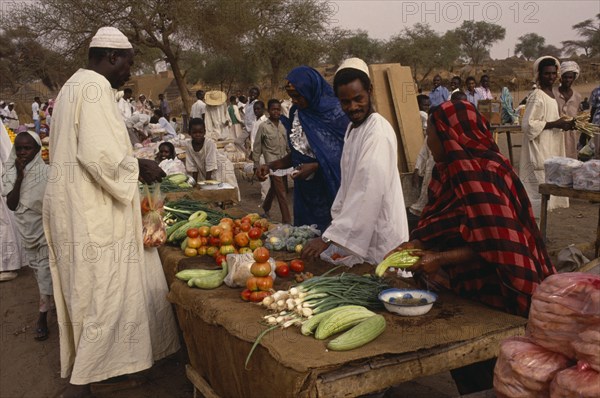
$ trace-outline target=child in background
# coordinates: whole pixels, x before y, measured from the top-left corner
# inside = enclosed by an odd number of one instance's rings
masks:
[[[194,118],[190,120],[190,131],[191,141],[186,143],[186,167],[188,174],[191,174],[195,181],[214,180],[221,182],[228,183],[238,190],[238,200],[240,200],[238,185],[233,165],[226,156],[218,151],[215,142],[211,139],[205,137],[206,133],[204,120],[199,118]]]
[[[15,139],[14,145],[5,166],[2,177],[2,194],[6,196],[8,208],[14,212],[17,225],[29,265],[34,271],[37,281],[40,294],[39,315],[37,323],[35,339],[40,341],[47,340],[49,333],[47,322],[47,312],[53,304],[53,297],[52,280],[49,265],[49,257],[48,246],[44,233],[42,217],[42,204],[47,182],[48,167],[41,158],[41,140],[37,134],[29,132],[18,133]]]
[[[186,174],[186,169],[184,164],[181,160],[176,157],[176,153],[175,148],[173,144],[169,142],[164,142],[159,145],[157,154],[155,159],[161,169],[165,172],[167,176],[175,174]]]
[[[418,223],[422,211],[427,203],[428,197],[428,186],[431,179],[432,172],[435,162],[427,145],[426,134],[428,114],[430,107],[430,101],[428,96],[421,94],[417,98],[422,126],[425,138],[423,142],[422,147],[418,155],[413,176],[413,183],[418,187],[418,180],[422,179],[419,199],[410,206],[407,214],[409,223],[409,231],[415,228]]]

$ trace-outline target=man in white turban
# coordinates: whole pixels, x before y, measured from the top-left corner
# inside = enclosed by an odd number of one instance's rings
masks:
[[[582,97],[580,93],[572,89],[573,84],[580,74],[580,70],[578,64],[573,61],[566,61],[561,63],[560,68],[560,85],[553,88],[554,96],[558,104],[560,116],[573,117],[577,116]],[[580,134],[576,129],[564,131],[565,151],[565,155],[570,158],[577,159],[579,136]]]
[[[63,396],[87,396],[91,392],[88,384],[148,369],[154,362],[180,349],[171,305],[165,300],[168,289],[157,250],[143,248],[142,225],[138,180],[149,183],[159,180],[164,174],[154,161],[134,159],[126,127],[116,102],[116,90],[129,79],[134,53],[131,44],[119,30],[106,26],[98,30],[90,44],[87,68],[78,70],[65,84],[57,97],[52,127],[61,133],[51,135],[50,150],[51,169],[43,207],[44,228],[50,249],[50,261],[60,333],[61,377],[70,377],[70,383]]]

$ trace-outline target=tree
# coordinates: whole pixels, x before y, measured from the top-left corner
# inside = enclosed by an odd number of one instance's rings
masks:
[[[443,35],[438,34],[430,28],[428,24],[423,24],[417,23],[411,28],[407,28],[401,33],[391,38],[386,45],[386,56],[385,61],[390,62],[397,62],[411,67],[414,79],[417,81],[417,75],[422,74],[420,81],[421,84],[435,68],[442,67],[449,68],[456,60],[460,53],[458,42],[453,32],[447,32]]]
[[[547,55],[552,56],[556,58],[560,58],[561,56],[563,51],[557,47],[552,45],[546,45],[541,49],[540,56],[545,55]]]
[[[583,38],[580,40],[568,40],[561,42],[564,47],[564,51],[571,52],[580,50],[584,51],[585,55],[591,57],[600,55],[600,13],[596,15],[596,22],[592,19],[588,19],[572,26],[573,29],[577,31],[578,36]]]
[[[489,56],[489,50],[492,44],[496,42],[504,39],[506,31],[505,27],[483,21],[474,21],[464,20],[460,27],[454,30],[460,42],[461,49],[474,65],[480,65],[483,60]]]
[[[245,37],[244,42],[249,43],[257,63],[270,72],[271,87],[273,90],[281,84],[283,72],[301,64],[314,64],[320,59],[325,47],[322,39],[326,33],[326,29],[334,12],[327,2],[319,0],[255,0],[247,11],[253,16],[254,27]]]
[[[519,38],[514,51],[516,56],[520,54],[527,60],[535,59],[542,55],[542,50],[545,45],[545,38],[535,33],[527,33]]]
[[[45,47],[38,39],[36,34],[26,29],[19,28],[0,30],[0,58],[4,60],[0,65],[0,72],[2,84],[1,90],[7,89],[14,94],[26,83],[38,80],[51,91],[57,90],[62,82],[69,75],[65,73],[65,65],[73,67],[72,63],[65,59],[58,53]]]
[[[328,57],[327,61],[337,66],[344,59],[352,57],[357,57],[363,59],[367,64],[379,62],[382,57],[384,43],[376,39],[370,38],[367,32],[362,30],[351,31],[338,28],[334,28],[329,33],[327,37],[328,49]]]
[[[185,73],[180,64],[180,56],[185,49],[203,40],[211,44],[215,37],[220,37],[223,27],[222,21],[234,13],[244,16],[240,11],[247,4],[251,4],[252,0],[238,0],[234,2],[213,0],[198,1],[154,0],[142,0],[135,2],[128,0],[48,0],[27,8],[16,9],[8,20],[17,21],[23,28],[35,33],[39,38],[47,43],[54,43],[57,50],[66,58],[85,59],[88,43],[100,26],[114,26],[120,29],[127,35],[137,51],[150,54],[155,50],[159,50],[172,69],[185,109],[190,110],[191,102],[187,89]],[[240,17],[240,22],[229,29],[242,29],[244,19]]]

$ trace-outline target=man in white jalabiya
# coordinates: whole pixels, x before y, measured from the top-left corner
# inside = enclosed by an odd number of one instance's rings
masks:
[[[145,249],[142,240],[142,222],[138,181],[149,183],[160,180],[164,173],[153,160],[134,159],[125,124],[116,102],[116,90],[129,79],[134,53],[132,45],[117,28],[102,27],[92,39],[88,54],[88,67],[77,71],[65,84],[58,95],[54,115],[55,128],[61,134],[50,134],[50,166],[58,173],[49,178],[44,203],[44,228],[50,249],[50,261],[60,333],[61,377],[70,377],[70,382],[62,397],[84,397],[90,395],[90,384],[148,369],[156,361],[179,350],[178,336],[171,306],[166,299],[168,289],[157,249]]]
[[[522,123],[523,141],[519,166],[519,176],[528,194],[536,220],[540,217],[541,207],[541,195],[539,191],[539,184],[545,183],[544,161],[554,156],[565,157],[565,146],[564,131],[574,130],[574,122],[560,117],[559,108],[553,92],[553,86],[560,72],[560,64],[556,58],[549,56],[544,56],[537,59],[533,66],[534,77],[538,86],[528,98],[525,112]],[[548,210],[569,207],[569,198],[552,196],[548,202]]]
[[[204,119],[205,121],[206,137],[215,140],[233,138],[230,134],[231,119],[230,118],[227,109],[227,97],[225,93],[221,91],[216,90],[214,91],[210,91],[205,94],[204,100],[206,104],[206,111]]]
[[[301,256],[310,258],[318,256],[332,243],[347,249],[372,264],[378,264],[393,249],[397,246],[396,241],[406,242],[409,238],[407,216],[397,163],[397,144],[395,132],[389,123],[379,114],[374,111],[371,100],[372,88],[368,67],[362,59],[350,58],[343,62],[335,74],[333,86],[342,108],[351,120],[347,130],[341,160],[341,184],[331,209],[332,221],[321,237],[311,240],[304,248]]]

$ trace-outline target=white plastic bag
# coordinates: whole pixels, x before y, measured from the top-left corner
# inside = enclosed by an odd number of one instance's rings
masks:
[[[357,264],[361,264],[365,262],[362,258],[332,243],[326,250],[321,253],[320,258],[325,261],[335,265],[344,265],[348,267],[352,267]]]
[[[545,182],[563,187],[573,187],[573,175],[576,170],[580,168],[583,164],[582,162],[574,159],[563,157],[553,157],[544,161],[545,177]]]
[[[252,276],[250,269],[252,265],[255,261],[252,253],[246,253],[244,254],[228,254],[226,258],[228,266],[228,273],[224,280],[225,284],[230,287],[245,287],[247,279]],[[268,262],[271,266],[271,271],[270,275],[275,281],[276,277],[275,270],[276,266],[274,258],[269,258]]]

